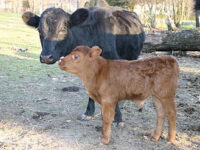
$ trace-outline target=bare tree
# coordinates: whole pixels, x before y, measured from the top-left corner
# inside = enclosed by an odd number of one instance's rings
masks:
[[[105,1],[107,0],[95,0],[95,6],[97,6],[106,7],[110,5]]]
[[[192,11],[193,0],[174,0],[172,1],[173,13],[173,18],[175,23],[177,27],[179,27],[181,23],[191,15]]]
[[[155,28],[155,22],[156,18],[155,14],[155,10],[157,3],[156,5],[156,0],[148,0],[146,1],[149,9],[149,14],[150,22],[150,26],[153,28]]]
[[[195,0],[195,8],[194,6],[195,10],[196,22],[196,27],[200,27],[200,0]]]
[[[34,11],[34,7],[35,3],[34,5],[34,0],[28,0],[29,2],[30,9],[33,13]]]
[[[79,4],[79,0],[77,0],[77,8],[81,7],[80,6]]]
[[[150,24],[151,29],[152,28],[155,28],[156,26],[156,19],[157,13],[158,15],[161,11],[162,5],[161,6],[162,1],[160,0],[138,0],[137,2],[143,5],[145,6],[143,7],[147,6],[148,10],[148,16]]]

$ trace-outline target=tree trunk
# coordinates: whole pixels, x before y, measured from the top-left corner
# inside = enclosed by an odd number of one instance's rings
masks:
[[[178,30],[173,20],[169,17],[165,20],[166,25],[167,23],[168,31],[174,31]]]
[[[78,10],[80,6],[79,5],[79,0],[77,0],[77,8]]]
[[[150,22],[150,26],[151,28],[155,28],[154,20],[153,9],[154,5],[150,2],[148,4],[147,2],[149,9],[149,14]]]
[[[144,45],[143,52],[163,51],[200,51],[200,31],[196,30],[181,30],[183,31],[169,32],[164,31],[160,32],[155,32],[152,34],[147,34],[146,39]]]
[[[196,27],[200,27],[200,10],[196,10]]]

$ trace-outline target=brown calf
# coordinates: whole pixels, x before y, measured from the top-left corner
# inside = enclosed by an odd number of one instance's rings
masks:
[[[124,60],[107,60],[100,56],[102,50],[96,46],[90,48],[86,46],[78,46],[68,55],[59,61],[59,65],[60,69],[64,70],[70,73],[78,75],[83,82],[90,96],[101,105],[101,109],[103,124],[102,130],[101,141],[104,144],[108,144],[110,140],[111,132],[111,124],[114,118],[115,108],[118,101],[123,100],[135,100],[137,104],[143,103],[143,102],[147,97],[152,96],[157,112],[157,122],[156,127],[153,138],[154,138],[154,141],[158,141],[160,137],[165,119],[168,116],[169,128],[169,142],[173,142],[175,139],[176,130],[175,132],[176,112],[176,106],[174,101],[175,93],[177,86],[177,82],[179,73],[179,69],[177,61],[172,57],[168,56],[148,58],[147,59],[139,60],[128,61]]]

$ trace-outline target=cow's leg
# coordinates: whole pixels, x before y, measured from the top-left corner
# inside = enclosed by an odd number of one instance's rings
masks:
[[[81,117],[81,120],[92,120],[94,117],[95,108],[95,104],[94,100],[89,97],[89,99],[86,111]]]
[[[115,108],[115,112],[114,121],[115,122],[119,124],[122,122],[122,115],[120,111],[120,109],[118,103],[117,104]]]

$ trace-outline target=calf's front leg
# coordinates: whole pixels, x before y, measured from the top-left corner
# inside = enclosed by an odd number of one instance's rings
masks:
[[[104,144],[108,144],[110,140],[111,134],[111,125],[114,119],[115,110],[116,104],[113,103],[109,100],[104,100],[103,102],[102,100],[101,107],[102,119],[103,123],[101,137],[101,143]]]

